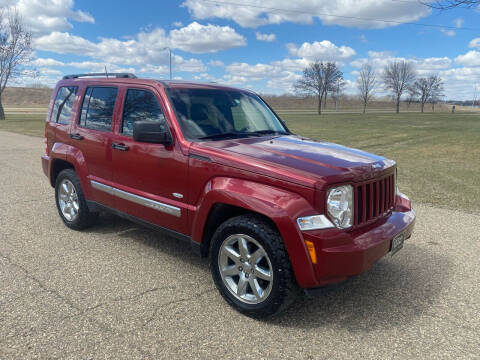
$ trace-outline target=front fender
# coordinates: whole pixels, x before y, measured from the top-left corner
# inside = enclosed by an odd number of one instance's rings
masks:
[[[193,219],[192,239],[201,244],[205,227],[210,211],[215,204],[220,203],[243,208],[263,215],[272,220],[277,227],[282,237],[299,286],[304,287],[312,287],[316,285],[316,281],[311,261],[301,233],[296,224],[296,219],[308,213],[314,213],[315,211],[307,200],[295,193],[263,184],[241,179],[222,177],[211,179],[205,187]]]

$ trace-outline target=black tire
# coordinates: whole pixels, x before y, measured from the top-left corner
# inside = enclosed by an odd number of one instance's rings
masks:
[[[73,169],[65,169],[60,172],[56,178],[55,191],[55,199],[58,212],[62,220],[66,226],[74,230],[82,230],[95,224],[98,218],[98,213],[89,211],[78,177]],[[74,186],[78,200],[79,209],[77,215],[71,220],[67,219],[62,212],[59,200],[59,187],[66,178]]]
[[[287,308],[295,299],[299,293],[299,289],[294,276],[286,249],[279,233],[270,223],[260,216],[251,214],[234,217],[228,220],[219,226],[212,238],[212,242],[210,262],[210,267],[215,285],[225,300],[234,308],[238,311],[250,317],[259,319],[268,317],[281,312]],[[230,236],[235,234],[244,234],[254,239],[262,246],[269,258],[273,272],[273,279],[270,292],[266,298],[259,303],[253,304],[242,301],[235,296],[223,281],[220,273],[219,260],[219,255],[223,242],[227,240]]]

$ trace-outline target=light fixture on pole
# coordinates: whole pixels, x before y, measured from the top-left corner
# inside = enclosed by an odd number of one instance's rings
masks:
[[[168,50],[169,52],[169,62],[170,76],[170,80],[172,80],[172,52],[170,48],[169,47],[165,47],[161,50]]]

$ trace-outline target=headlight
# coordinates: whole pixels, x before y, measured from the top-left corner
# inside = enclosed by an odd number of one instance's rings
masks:
[[[335,187],[330,189],[327,194],[327,210],[328,214],[333,222],[336,226],[343,229],[348,228],[353,225],[353,189],[351,185],[342,185],[344,186]]]

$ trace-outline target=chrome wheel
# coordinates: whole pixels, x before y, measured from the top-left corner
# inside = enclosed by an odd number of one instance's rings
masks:
[[[79,211],[79,201],[76,189],[71,181],[67,179],[63,179],[58,188],[58,201],[61,212],[65,219],[69,221],[74,221],[78,215]]]
[[[260,243],[248,235],[240,234],[234,234],[226,238],[221,245],[218,255],[218,261],[219,271],[223,282],[227,289],[239,300],[245,303],[252,304],[257,304],[263,302],[269,295],[271,291],[273,282],[273,269],[267,253]]]

